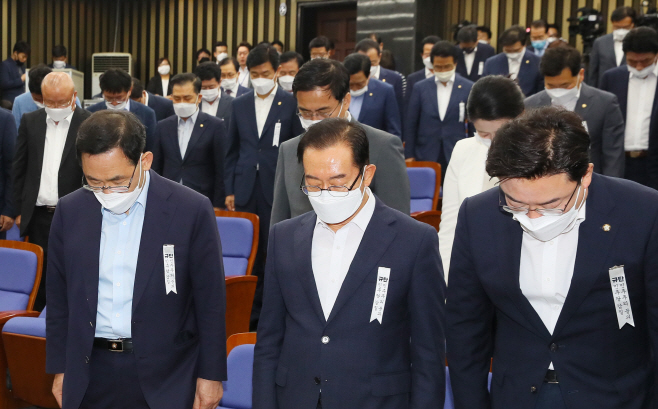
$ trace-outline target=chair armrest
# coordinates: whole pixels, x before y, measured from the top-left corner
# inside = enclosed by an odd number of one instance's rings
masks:
[[[0,311],[0,330],[9,319],[16,317],[38,317],[41,313],[37,311],[15,310],[10,310],[8,311]]]

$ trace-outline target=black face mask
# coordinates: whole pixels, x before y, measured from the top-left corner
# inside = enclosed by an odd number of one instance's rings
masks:
[[[470,47],[468,48],[464,48],[463,51],[464,52],[467,54],[470,54],[474,52],[475,51],[475,47]]]

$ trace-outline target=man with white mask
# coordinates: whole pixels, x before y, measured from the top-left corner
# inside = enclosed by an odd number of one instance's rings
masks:
[[[204,62],[195,68],[194,73],[201,81],[201,92],[202,101],[200,107],[202,112],[209,114],[223,120],[225,128],[228,128],[232,113],[232,103],[233,97],[230,97],[222,88],[222,70],[219,65],[212,62]]]
[[[412,91],[416,83],[423,80],[434,76],[433,65],[430,55],[433,45],[442,40],[437,36],[432,35],[425,38],[421,42],[420,47],[420,56],[422,60],[423,68],[407,76],[407,91],[405,94],[405,99],[403,111],[403,114],[407,112],[406,108],[411,97]]]
[[[609,70],[626,64],[625,53],[623,49],[623,41],[626,35],[635,27],[635,23],[637,19],[637,12],[631,7],[623,6],[614,10],[610,16],[613,32],[600,37],[595,40],[591,50],[587,78],[587,83],[594,87],[600,88],[602,79],[605,72]]]
[[[153,154],[145,150],[145,128],[134,115],[124,111],[107,110],[93,114],[80,128],[75,145],[84,175],[84,187],[62,199],[53,218],[48,286],[47,344],[46,371],[55,375],[52,391],[61,408],[122,408],[145,409],[158,407],[215,409],[222,396],[222,381],[226,379],[225,313],[225,289],[221,245],[211,203],[206,197],[160,176],[151,170]]]
[[[590,136],[590,159],[594,166],[594,172],[615,177],[623,177],[625,157],[624,148],[624,121],[617,98],[614,94],[591,87],[583,82],[585,70],[581,68],[581,55],[579,51],[569,46],[549,48],[541,59],[540,72],[544,77],[546,89],[526,99],[525,106],[530,109],[551,105],[556,106],[561,106],[570,111],[577,113],[582,119],[584,125]]]
[[[340,118],[328,118],[310,127],[299,143],[296,157],[305,170],[298,186],[307,196],[314,211],[272,226],[265,286],[265,297],[254,355],[253,409],[300,408],[418,409],[443,407],[445,390],[444,295],[445,288],[435,229],[385,206],[368,188],[378,168],[369,161],[368,139],[362,126]]]
[[[446,305],[447,356],[456,409],[504,408],[509,409],[646,409],[655,407],[655,379],[658,366],[658,282],[655,277],[658,266],[658,192],[638,184],[594,173],[589,158],[590,140],[579,115],[557,107],[545,107],[527,113],[508,123],[498,130],[488,153],[486,171],[500,180],[498,187],[466,199],[461,206],[452,254]],[[490,391],[486,388],[492,357],[493,363]]]

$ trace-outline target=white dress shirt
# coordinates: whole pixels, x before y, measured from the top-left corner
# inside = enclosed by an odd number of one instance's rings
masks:
[[[316,223],[312,240],[312,267],[318,293],[325,318],[328,319],[349,269],[358,249],[366,229],[373,215],[375,208],[375,199],[370,189],[366,187],[365,191],[368,195],[368,199],[365,205],[352,221],[336,232],[330,229],[325,223],[318,219]]]
[[[425,67],[425,73],[426,79],[429,78],[435,77],[434,76],[434,72],[429,69]]]
[[[56,206],[59,198],[58,183],[59,170],[64,149],[71,121],[74,111],[72,111],[69,115],[61,121],[56,124],[48,115],[46,121],[47,126],[45,140],[43,161],[39,189],[36,204],[36,206]]]
[[[149,93],[147,91],[144,95],[144,100],[143,105],[148,106],[149,97]]]
[[[198,116],[199,110],[197,109],[194,114],[185,120],[179,117],[178,124],[178,138],[181,155],[181,158],[184,158],[187,149],[189,144],[195,123]]]
[[[371,67],[370,76],[372,78],[379,79],[380,73],[380,66],[373,66]]]
[[[649,146],[649,132],[650,128],[653,104],[656,91],[658,74],[655,68],[653,72],[643,79],[637,77],[630,73],[627,98],[628,103],[627,108],[627,114],[625,132],[625,151],[647,150]]]
[[[261,137],[265,124],[275,97],[278,87],[275,82],[275,87],[267,97],[263,99],[258,96],[256,92],[254,92],[256,117],[258,133],[259,138]]]
[[[526,48],[525,50],[525,46],[520,52],[521,52],[521,57],[517,59],[506,58],[508,59],[508,65],[510,77],[514,81],[518,76],[521,67],[521,63],[525,54]]]
[[[614,41],[614,50],[616,61],[616,65],[620,67],[622,60],[624,56],[623,47],[623,41]]]
[[[163,94],[162,96],[165,97],[169,95],[168,93],[168,89],[169,79],[161,79],[162,82]]]
[[[445,117],[448,107],[451,96],[451,94],[455,79],[454,73],[451,78],[445,85],[437,79],[435,80],[437,88],[437,96],[438,104],[440,119],[443,121]]]
[[[202,100],[201,105],[201,111],[212,116],[216,116],[220,99],[221,99],[221,89],[218,96],[212,103],[210,103],[204,100]]]
[[[243,67],[240,67],[238,73],[239,74],[238,79],[238,84],[243,86],[244,87],[248,87],[249,81],[249,71],[247,67],[241,68]]]
[[[477,50],[477,47],[475,47],[474,51],[470,53],[463,52],[464,56],[465,65],[466,65],[467,74],[470,75],[471,73],[475,58]]]

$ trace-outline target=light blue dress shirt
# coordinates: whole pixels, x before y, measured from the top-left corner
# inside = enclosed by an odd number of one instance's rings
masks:
[[[178,136],[179,146],[181,153],[181,158],[184,158],[188,146],[190,141],[194,126],[198,116],[199,111],[198,107],[194,114],[193,114],[185,120],[179,117],[178,120]]]
[[[350,112],[357,121],[359,118],[365,96],[365,92],[363,95],[356,97],[352,97],[351,100],[349,110]]]
[[[131,338],[131,326],[133,290],[140,245],[150,178],[149,172],[145,172],[146,178],[143,190],[127,214],[116,215],[103,208],[99,268],[98,300],[95,336],[109,339],[126,338]]]

